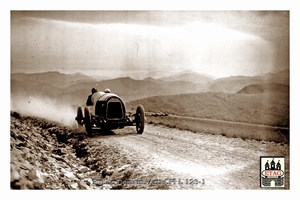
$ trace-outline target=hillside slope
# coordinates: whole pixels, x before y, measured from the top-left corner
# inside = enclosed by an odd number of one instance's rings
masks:
[[[199,118],[203,118],[223,120],[259,124],[289,127],[289,95],[284,93],[271,93],[249,94],[216,93],[206,92],[208,93],[187,94],[179,95],[159,96],[142,99],[126,103],[128,110],[138,104],[142,104],[145,108],[147,112],[165,113],[182,116],[187,116]]]
[[[125,181],[136,179],[140,180],[144,178],[154,179],[158,175],[152,172],[142,173],[138,162],[130,160],[117,147],[111,146],[107,146],[101,142],[94,143],[94,138],[88,138],[85,133],[71,127],[63,126],[59,123],[32,116],[26,116],[15,112],[11,112],[10,130],[10,189],[35,189],[58,190],[97,190],[120,189],[168,189],[168,186],[154,185],[125,184]],[[111,180],[121,180],[112,183],[108,182]]]
[[[266,93],[283,93],[288,94],[289,92],[289,86],[287,85],[276,83],[266,83],[264,84],[252,84],[244,87],[244,88],[237,92],[237,93],[242,94],[249,94]]]

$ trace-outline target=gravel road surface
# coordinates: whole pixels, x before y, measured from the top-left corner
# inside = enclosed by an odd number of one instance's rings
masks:
[[[117,130],[111,135],[99,135],[95,134],[90,140],[100,142],[109,147],[118,148],[128,159],[139,163],[140,169],[147,173],[151,172],[157,175],[157,179],[156,183],[163,184],[168,184],[170,188],[179,189],[193,189],[197,188],[202,189],[260,189],[260,156],[286,156],[286,188],[289,188],[289,145],[271,142],[251,140],[243,140],[239,138],[227,138],[220,135],[216,135],[197,133],[153,125],[147,125],[145,131],[142,135],[135,134],[134,128],[128,127],[124,129]]]

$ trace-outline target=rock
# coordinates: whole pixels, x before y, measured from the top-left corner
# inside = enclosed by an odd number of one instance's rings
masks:
[[[131,165],[127,164],[125,165],[124,165],[117,169],[118,172],[124,171],[126,168],[131,167],[129,166]]]
[[[61,171],[63,175],[64,176],[71,180],[74,180],[76,178],[74,174],[73,173],[66,170],[62,168]]]
[[[74,163],[70,163],[70,167],[74,168],[78,168],[78,166]],[[77,160],[77,159],[76,158],[76,160]]]
[[[24,142],[22,141],[17,141],[16,143],[16,147],[20,149],[22,147],[26,147],[27,146],[25,140]]]
[[[26,170],[31,170],[32,168],[31,164],[26,160],[21,164],[20,168]]]
[[[89,168],[85,167],[86,166],[81,166],[80,168],[79,166],[78,172],[83,173],[87,173],[85,172],[89,171]]]
[[[78,189],[78,184],[76,183],[72,183],[74,184],[70,184],[70,189],[74,189],[74,190]]]
[[[35,180],[33,179],[39,178],[39,171],[38,173],[36,169],[33,169],[28,172],[28,178],[31,180]]]
[[[23,158],[23,159],[27,160],[27,156],[28,158],[29,156],[31,153],[30,154],[30,149],[26,147],[25,147],[21,149],[22,153],[21,154]]]
[[[44,189],[44,180],[40,171],[36,169],[31,169],[28,173],[28,178],[33,182],[35,190],[36,189]]]
[[[66,148],[61,148],[62,155],[68,154],[69,152],[70,151]]]
[[[18,134],[16,130],[12,128],[11,129],[11,137],[16,139],[18,136]]]
[[[111,176],[114,172],[114,170],[112,169],[107,168],[105,169],[104,169],[100,172],[103,177],[105,178],[107,176]]]
[[[85,189],[86,190],[91,188],[82,180],[78,182],[79,189]]]
[[[11,182],[11,188],[14,189],[34,189],[34,186],[32,182],[28,180],[24,179],[21,179],[21,180],[13,182],[12,184]]]
[[[76,174],[78,179],[84,179],[84,178],[83,174],[77,174],[79,173]]]
[[[63,153],[61,149],[53,149],[52,152],[54,154],[61,156]]]
[[[14,165],[11,165],[11,182],[18,181],[20,179],[20,175],[18,171]]]
[[[64,160],[61,156],[54,154],[50,155],[57,160],[60,161],[64,161]]]
[[[93,185],[93,180],[91,178],[87,178],[83,180],[85,181],[87,185],[91,187],[92,183]]]
[[[11,158],[10,162],[11,166],[11,189],[68,189],[75,190],[79,189],[84,190],[99,189],[93,182],[92,177],[97,177],[101,180],[102,178],[100,173],[102,169],[107,168],[102,172],[106,175],[112,175],[115,171],[115,163],[113,163],[114,167],[107,167],[108,163],[113,164],[106,159],[99,159],[97,155],[101,152],[106,153],[106,149],[102,147],[98,149],[98,142],[83,140],[86,138],[85,134],[77,137],[75,133],[71,130],[67,131],[63,128],[56,127],[56,125],[39,119],[26,117],[21,121],[11,117],[11,133],[10,146]],[[95,148],[90,148],[90,142],[94,142]],[[111,189],[111,185],[102,186],[106,189]],[[126,169],[121,165],[120,170]],[[93,168],[97,169],[98,171],[94,170]]]
[[[38,158],[41,158],[42,157],[42,153],[40,152],[38,152],[37,155]]]
[[[48,157],[48,155],[47,157],[44,153],[41,157],[42,160],[44,161],[48,161],[49,160]]]
[[[76,160],[77,157],[73,154],[68,154],[67,157],[67,159],[74,160]]]
[[[19,133],[18,137],[16,137],[22,141],[26,141],[27,137],[27,135],[23,133]]]

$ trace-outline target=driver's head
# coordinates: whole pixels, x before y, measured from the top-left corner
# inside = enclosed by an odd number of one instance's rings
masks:
[[[93,88],[92,88],[91,92],[92,92],[93,95],[96,91],[97,93],[97,89]]]

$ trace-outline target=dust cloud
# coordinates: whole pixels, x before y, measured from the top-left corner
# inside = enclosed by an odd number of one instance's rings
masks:
[[[54,99],[37,96],[31,96],[27,97],[21,96],[16,96],[11,98],[11,111],[19,112],[21,114],[32,116],[34,116],[44,118],[48,120],[54,121],[66,126],[74,127],[76,124],[75,118],[76,116],[76,109],[74,106],[68,105],[65,103],[58,102]]]

